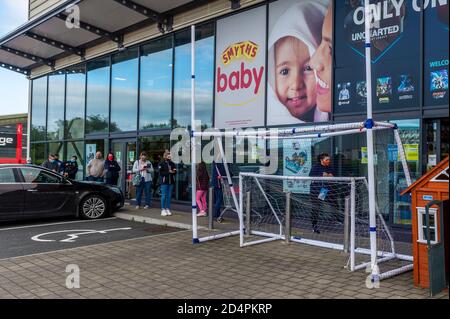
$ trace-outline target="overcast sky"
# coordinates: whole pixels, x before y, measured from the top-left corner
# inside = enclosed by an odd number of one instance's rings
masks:
[[[0,115],[5,115],[21,113],[28,113],[28,82],[26,76],[0,67]],[[28,11],[28,0],[0,0],[0,37],[2,37],[15,29],[21,25],[27,22]]]

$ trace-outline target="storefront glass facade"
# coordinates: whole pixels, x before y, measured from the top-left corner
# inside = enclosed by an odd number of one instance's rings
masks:
[[[116,144],[122,141],[127,142],[127,162],[136,159],[141,151],[147,151],[155,164],[160,160],[163,152],[175,143],[169,139],[171,130],[178,127],[190,129],[191,67],[190,29],[184,29],[103,57],[69,68],[63,72],[34,79],[32,86],[31,154],[35,163],[39,164],[51,152],[59,152],[63,160],[77,154],[80,165],[79,179],[85,178],[86,163],[100,150],[104,156],[109,151],[122,149]],[[289,17],[289,10],[302,0],[282,0],[260,5],[196,26],[196,119],[201,121],[202,129],[215,126],[221,128],[242,124],[241,119],[254,124],[246,127],[288,127],[304,125],[314,121],[327,123],[363,121],[365,108],[364,58],[357,37],[359,30],[351,19],[354,8],[348,7],[360,2],[335,2],[334,14],[334,37],[328,46],[316,48],[331,56],[329,87],[332,102],[331,111],[318,103],[305,106],[306,111],[296,115],[289,98],[285,102],[277,74],[287,75],[286,70],[276,73],[277,46],[283,43],[275,36]],[[421,16],[408,6],[401,14],[410,20],[406,25],[403,18],[388,22],[394,25],[400,22],[403,38],[388,39],[389,44],[377,42],[374,64],[374,111],[376,120],[391,121],[398,125],[405,147],[412,178],[416,179],[448,154],[448,113],[448,90],[436,81],[436,77],[443,77],[448,69],[448,43],[443,55],[435,56],[424,48],[424,43],[439,45],[428,30],[436,28],[436,17],[431,13]],[[378,173],[379,205],[385,204],[386,219],[392,224],[407,225],[411,222],[408,198],[398,195],[405,185],[400,162],[394,159]],[[314,160],[322,151],[331,154],[337,174],[343,176],[364,176],[367,172],[367,165],[362,157],[366,143],[364,134],[353,139],[343,138],[325,139],[314,146],[311,155]],[[190,166],[180,162],[173,197],[187,203],[190,199]],[[227,45],[244,43],[263,56],[252,56],[250,51],[241,53],[244,57],[234,70],[227,69],[230,59],[239,59],[240,55],[231,55]],[[240,34],[232,31],[233,25],[241,26],[255,13],[260,17],[255,25],[242,32],[246,34],[258,33],[258,39],[239,39]],[[259,105],[261,99],[263,106],[262,110],[241,114],[238,107],[244,105]],[[283,174],[283,142],[278,143],[279,166],[278,174]],[[305,80],[314,78],[306,66],[302,66],[302,76]],[[417,68],[421,64],[428,65],[427,73],[422,78]],[[327,19],[328,1],[322,0],[326,4],[320,12],[322,19]],[[315,31],[318,45],[323,31],[321,22]],[[447,65],[436,71],[438,59],[447,61]],[[383,140],[383,145],[395,144],[392,135]],[[258,97],[247,99],[244,90],[251,90]],[[256,164],[246,164],[238,169],[251,170]],[[427,40],[421,40],[415,35],[422,32]],[[424,18],[423,29],[418,24]],[[294,10],[303,10],[300,5]],[[315,56],[308,56],[313,61]]]

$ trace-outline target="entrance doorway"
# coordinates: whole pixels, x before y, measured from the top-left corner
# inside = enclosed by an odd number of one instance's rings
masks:
[[[143,137],[139,138],[139,152],[145,151],[148,155],[148,157],[152,164],[155,170],[154,178],[152,185],[152,194],[153,198],[159,198],[160,196],[159,173],[157,169],[160,162],[162,161],[164,152],[170,149],[170,134],[164,135],[158,135]]]
[[[431,169],[444,159],[449,155],[449,118],[439,118],[437,119],[425,119],[424,122],[424,148],[423,169],[423,173],[424,173]]]
[[[111,144],[111,149],[115,157],[121,168],[121,171],[119,177],[118,185],[122,190],[124,194],[126,199],[134,198],[134,188],[131,183],[132,177],[132,170],[134,163],[137,159],[136,146],[136,140],[113,140]]]

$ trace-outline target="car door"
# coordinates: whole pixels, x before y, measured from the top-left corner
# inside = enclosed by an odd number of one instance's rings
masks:
[[[52,215],[69,215],[75,213],[75,191],[72,184],[61,176],[43,169],[32,167],[19,168],[22,178],[25,196],[24,215],[34,215],[32,217]]]
[[[0,168],[0,220],[10,219],[14,219],[16,217],[21,217],[23,213],[25,197],[23,187],[19,180],[14,168],[11,167],[7,168]]]

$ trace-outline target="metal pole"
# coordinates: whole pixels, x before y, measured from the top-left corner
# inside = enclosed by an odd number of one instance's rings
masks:
[[[286,244],[289,244],[290,243],[291,233],[291,192],[287,192],[286,195],[286,212],[285,231],[285,240]]]
[[[240,242],[240,246],[243,247],[244,243],[244,226],[243,205],[243,178],[240,174],[239,177],[239,205],[237,208],[239,220]]]
[[[351,183],[350,204],[350,267],[351,271],[355,271],[355,237],[356,229],[355,231],[356,223],[356,190],[355,183],[354,179]]]
[[[350,197],[346,197],[345,199],[344,214],[344,252],[347,253],[349,252],[350,231],[349,227],[350,223]]]
[[[194,132],[195,132],[195,24],[191,28],[191,71],[192,69],[191,76],[191,134],[191,170],[192,200],[192,221],[193,239],[193,243],[199,243],[198,236],[197,214],[196,193],[197,188],[196,181],[196,140]]]
[[[213,229],[214,227],[213,218],[213,214],[214,196],[214,188],[210,186],[208,194],[209,199],[208,204],[208,227],[209,229]]]
[[[246,193],[246,236],[249,237],[250,237],[251,233],[251,192],[249,191],[247,192]]]
[[[366,64],[367,101],[367,120],[365,126],[367,130],[368,171],[369,193],[369,211],[371,256],[371,270],[372,276],[378,276],[377,257],[377,241],[376,218],[376,212],[375,203],[376,199],[375,192],[375,180],[374,157],[373,115],[372,112],[372,81],[371,58],[371,26],[372,18],[370,0],[365,0],[365,42]]]

